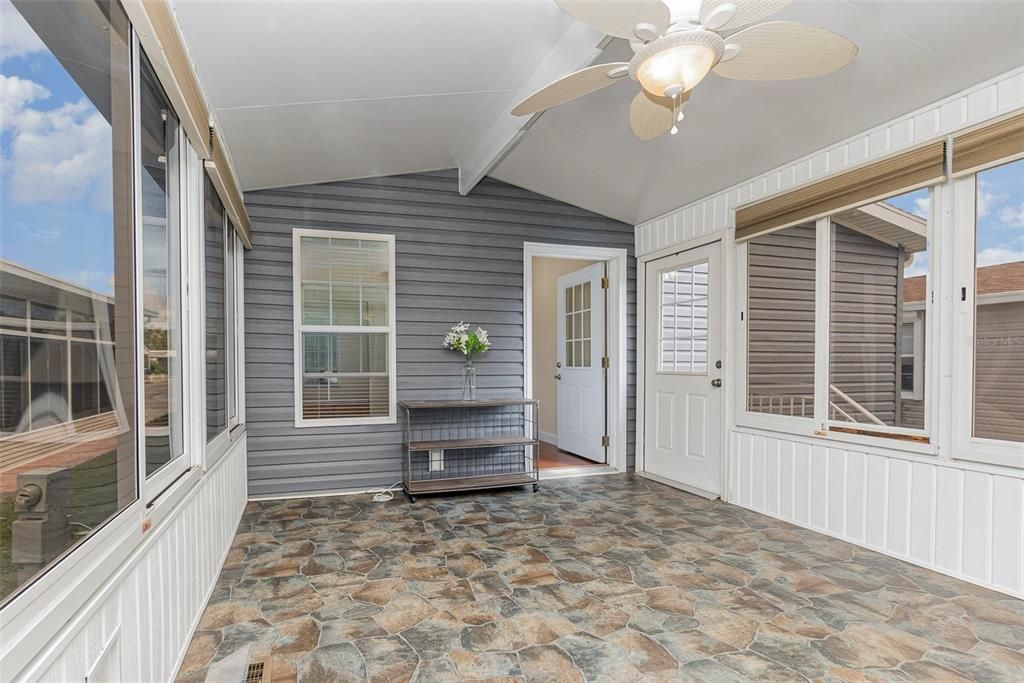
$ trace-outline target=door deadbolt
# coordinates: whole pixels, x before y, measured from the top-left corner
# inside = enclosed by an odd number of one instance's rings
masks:
[[[711,385],[716,388],[720,388],[722,385],[722,380],[717,378],[711,381]]]
[[[556,364],[557,369],[562,367],[562,363],[560,361],[556,362]]]
[[[721,369],[722,367],[722,362],[721,360],[717,360],[715,364],[716,369]]]

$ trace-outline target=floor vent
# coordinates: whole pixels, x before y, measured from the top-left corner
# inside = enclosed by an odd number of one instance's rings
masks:
[[[264,679],[265,667],[264,662],[260,661],[249,664],[243,683],[270,683],[269,678]]]

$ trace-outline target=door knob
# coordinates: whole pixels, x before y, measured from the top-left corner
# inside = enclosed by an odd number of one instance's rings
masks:
[[[558,374],[555,374],[554,377],[557,380],[561,380],[562,376],[559,372]]]
[[[720,388],[722,385],[722,380],[717,378],[711,381],[711,385],[716,388]]]

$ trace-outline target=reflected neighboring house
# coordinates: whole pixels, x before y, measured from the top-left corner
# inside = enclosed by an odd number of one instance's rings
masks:
[[[1024,441],[1024,424],[1019,421],[1015,408],[1024,396],[1024,263],[1019,261],[976,268],[975,373],[975,431],[1014,441]],[[926,285],[924,275],[904,280],[901,381],[904,394],[904,411],[921,411],[923,403],[923,371]]]
[[[120,403],[115,365],[114,342],[113,297],[5,260],[0,260],[0,492],[13,489],[15,474],[30,466],[70,466],[112,449],[117,435],[128,428],[124,408]]]

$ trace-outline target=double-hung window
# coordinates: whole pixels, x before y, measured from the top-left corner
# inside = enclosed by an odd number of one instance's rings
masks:
[[[394,276],[395,248],[393,236],[316,230],[296,229],[293,233],[295,357],[295,420],[297,426],[391,423],[395,421],[395,299]]]

